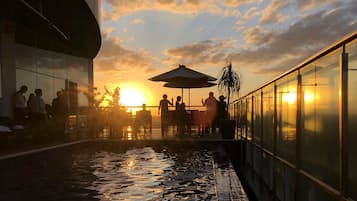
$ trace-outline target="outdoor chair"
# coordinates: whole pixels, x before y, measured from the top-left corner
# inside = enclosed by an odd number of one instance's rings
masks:
[[[136,116],[134,122],[134,128],[137,133],[143,126],[144,132],[145,133],[146,133],[146,129],[149,129],[149,132],[152,133],[152,119],[151,112],[147,110],[136,111]]]

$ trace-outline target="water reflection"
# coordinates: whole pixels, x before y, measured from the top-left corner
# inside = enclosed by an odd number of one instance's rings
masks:
[[[213,170],[213,158],[212,153],[205,151],[189,153],[190,157],[186,154],[180,155],[169,153],[165,150],[159,153],[149,146],[144,148],[134,149],[130,150],[125,153],[98,152],[94,155],[94,159],[91,161],[94,175],[96,176],[96,180],[92,182],[91,186],[87,187],[88,190],[94,190],[98,192],[97,199],[102,200],[216,200]]]

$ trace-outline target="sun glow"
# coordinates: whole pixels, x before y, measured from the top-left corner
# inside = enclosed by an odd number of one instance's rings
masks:
[[[130,88],[124,88],[120,90],[120,103],[125,106],[141,106],[144,102],[145,104],[145,99],[142,93],[136,89]]]

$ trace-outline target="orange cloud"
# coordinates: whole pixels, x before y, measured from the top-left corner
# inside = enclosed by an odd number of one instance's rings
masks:
[[[242,4],[247,3],[251,3],[255,1],[253,0],[224,0],[224,5],[230,7],[237,7],[241,5]]]
[[[181,47],[177,47],[166,50],[164,54],[168,57],[164,63],[174,63],[197,64],[216,64],[226,60],[228,50],[233,48],[236,43],[234,40],[229,39],[227,40],[210,40],[202,41],[197,43],[186,45]]]
[[[235,7],[240,5],[246,3],[252,2],[252,0],[225,0],[224,2],[216,0],[207,0],[203,1],[197,0],[186,0],[182,1],[170,0],[104,0],[110,7],[108,11],[103,14],[103,19],[116,21],[120,16],[124,16],[134,12],[146,10],[159,10],[178,14],[191,15],[195,15],[199,13],[226,14],[225,15],[233,14],[233,16],[237,16],[237,12],[231,10],[227,11],[228,8],[223,7]]]
[[[128,49],[122,46],[120,38],[116,37],[110,37],[108,31],[103,33],[102,47],[94,61],[95,63],[95,67],[97,71],[107,71],[114,70],[120,71],[124,69],[131,68],[137,68],[141,69],[145,71],[149,71],[152,69],[151,64],[157,59],[147,51],[145,49],[133,50]]]

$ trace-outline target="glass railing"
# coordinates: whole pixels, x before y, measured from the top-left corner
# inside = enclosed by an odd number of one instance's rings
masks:
[[[335,200],[352,199],[357,200],[357,173],[353,170],[357,169],[357,124],[357,59],[357,32],[349,36],[307,60],[298,66],[233,102],[230,106],[230,114],[237,122],[237,134],[245,145],[241,158],[245,167],[242,171],[259,200],[270,200],[265,196],[270,195],[281,200]],[[260,181],[257,185],[256,178]]]

